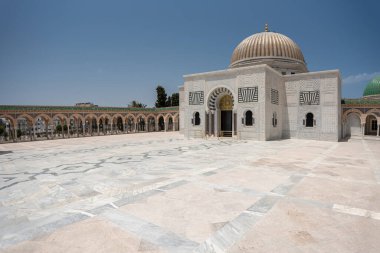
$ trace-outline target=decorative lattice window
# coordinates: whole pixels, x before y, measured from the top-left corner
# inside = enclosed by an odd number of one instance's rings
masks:
[[[278,106],[279,102],[279,94],[278,90],[272,89],[271,90],[271,103],[273,104],[277,104]]]
[[[189,92],[189,105],[202,105],[204,102],[204,92],[202,91],[196,91],[194,92]]]
[[[302,91],[300,92],[299,101],[300,105],[319,105],[320,103],[320,93],[317,89],[316,91]]]
[[[238,101],[239,103],[254,102],[258,102],[258,88],[257,86],[255,87],[250,87],[238,88]]]

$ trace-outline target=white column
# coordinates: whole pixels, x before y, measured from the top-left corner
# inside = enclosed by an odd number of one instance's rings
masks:
[[[361,133],[363,137],[365,134],[365,124],[361,124],[362,128],[361,126],[362,130],[361,128],[362,132],[363,133]]]
[[[86,123],[82,124],[83,129],[82,127],[83,136],[85,136],[85,124]]]
[[[56,126],[52,123],[51,125],[50,123],[51,129],[51,134],[52,140],[55,136],[54,135],[54,126]]]
[[[344,138],[345,136],[345,132],[346,128],[345,123],[344,121],[342,124],[342,134],[341,138]]]
[[[234,129],[235,131],[234,126],[234,112],[232,109],[232,138],[234,134]]]
[[[46,121],[45,123],[45,130],[46,138],[49,139],[49,134],[48,127],[49,125]]]
[[[377,127],[377,136],[379,136],[380,134],[380,124],[378,124]]]
[[[218,121],[217,110],[215,110],[214,115],[214,133],[215,137],[218,137]]]
[[[33,139],[36,140],[35,126],[32,122],[33,135]]]
[[[213,111],[209,110],[208,115],[208,124],[209,122],[208,127],[209,136],[211,136],[212,132],[211,134],[212,126],[212,112]]]

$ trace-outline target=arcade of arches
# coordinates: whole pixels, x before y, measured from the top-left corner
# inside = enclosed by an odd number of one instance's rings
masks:
[[[127,133],[143,132],[166,131],[179,131],[179,118],[178,107],[154,108],[126,108],[98,107],[84,108],[75,106],[69,107],[65,107],[53,106],[49,107],[43,106],[0,106],[0,118],[6,127],[6,137],[1,139],[0,141],[7,141],[30,140],[94,136]]]
[[[363,97],[358,99],[342,99],[342,129],[343,137],[364,136],[377,136],[378,139],[380,135],[380,77],[376,77],[368,83],[363,93]]]
[[[343,137],[364,136],[375,136],[380,137],[380,108],[367,108],[353,107],[343,107],[342,128]]]
[[[0,119],[5,123],[7,135],[0,137],[0,141],[10,141],[48,139],[78,137],[143,132],[170,131],[179,131],[179,118],[178,107],[160,108],[146,108],[142,109],[130,108],[94,107],[95,108],[67,107],[17,106],[0,106]],[[380,138],[380,104],[363,104],[361,100],[345,100],[342,104],[342,137],[369,136],[376,136]],[[233,106],[233,98],[227,94],[223,94],[216,99],[214,108],[207,113],[206,117],[207,133],[212,134],[216,129],[220,129],[224,136],[230,136],[236,129],[236,115],[230,110]],[[215,117],[222,117],[224,124],[219,126],[214,126],[217,122]]]

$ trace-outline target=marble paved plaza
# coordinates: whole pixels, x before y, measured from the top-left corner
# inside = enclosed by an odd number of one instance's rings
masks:
[[[380,252],[380,141],[358,139],[340,143],[297,140],[288,140],[264,142],[225,139],[186,140],[180,133],[152,133],[17,143],[0,145],[0,252],[66,252],[129,252],[266,252],[358,252]]]

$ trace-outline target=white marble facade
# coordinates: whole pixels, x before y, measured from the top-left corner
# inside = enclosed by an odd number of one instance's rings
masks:
[[[203,138],[209,136],[223,136],[222,121],[228,120],[232,122],[232,137],[240,139],[267,140],[274,140],[288,138],[339,141],[341,134],[341,82],[339,70],[299,73],[288,75],[284,75],[265,64],[246,67],[230,68],[225,70],[193,74],[184,76],[184,84],[180,89],[180,131],[186,136],[192,138]],[[229,95],[233,98],[232,118],[221,117],[221,111],[218,107],[220,99],[225,95]],[[252,111],[252,125],[246,123],[246,111]],[[199,121],[195,122],[195,113],[199,113]]]

